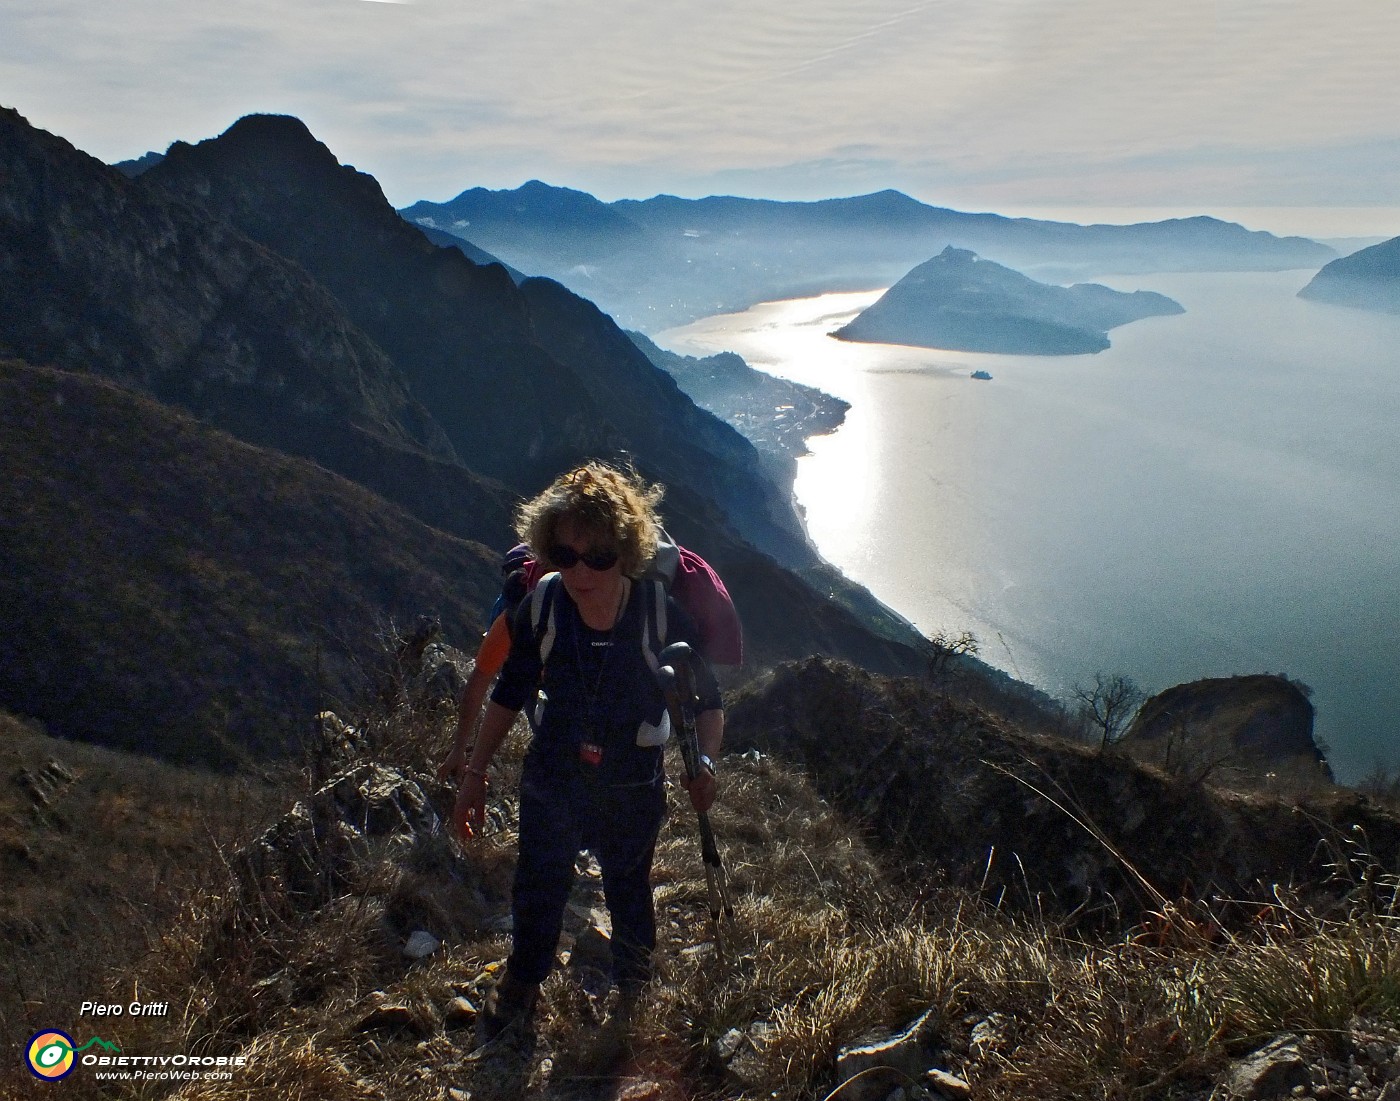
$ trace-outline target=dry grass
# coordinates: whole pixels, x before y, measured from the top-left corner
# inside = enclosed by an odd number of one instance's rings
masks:
[[[968,1078],[986,1101],[1204,1097],[1233,1055],[1284,1029],[1340,1044],[1356,1015],[1400,1024],[1400,933],[1391,920],[1392,881],[1354,845],[1338,863],[1358,879],[1347,912],[1320,916],[1280,898],[1249,908],[1253,921],[1229,928],[1201,906],[1168,911],[1156,923],[1124,935],[1085,940],[1045,917],[1007,913],[977,891],[943,884],[873,848],[862,829],[825,804],[801,774],[769,757],[726,761],[722,801],[713,814],[738,910],[715,947],[692,812],[678,790],[660,842],[655,870],[660,942],[657,967],[624,1076],[645,1079],[663,1101],[752,1097],[816,1101],[831,1092],[840,1047],[905,1025],[926,1011],[944,1050],[943,1066]],[[123,1022],[120,1039],[126,1049],[243,1054],[248,1063],[228,1081],[185,1086],[176,1096],[203,1101],[262,1098],[440,1100],[453,1087],[484,1101],[531,1096],[573,1101],[614,1096],[618,1083],[588,1062],[598,1007],[563,967],[544,987],[532,1056],[476,1051],[472,1031],[449,1029],[443,1010],[459,994],[480,1005],[510,944],[500,931],[516,837],[511,801],[525,739],[517,736],[498,757],[496,829],[461,849],[416,853],[404,862],[370,852],[313,905],[271,882],[250,893],[235,880],[189,897],[155,953],[113,988],[114,999],[169,997],[170,1018]],[[392,749],[396,766],[427,773],[446,748],[451,716],[400,708],[369,723],[379,750]],[[409,964],[398,950],[407,927],[449,919],[456,923],[439,954]],[[364,1015],[384,1002],[405,1006],[409,1023],[399,1030],[362,1030]],[[715,1043],[736,1029],[754,1040],[743,1059],[725,1065]],[[142,1099],[170,1096],[172,1086],[155,1083],[106,1094]],[[95,1083],[70,1082],[73,1097],[96,1096]]]
[[[37,1029],[75,1023],[81,1001],[99,999],[113,975],[122,975],[142,958],[187,908],[190,895],[223,878],[219,851],[281,810],[287,797],[272,784],[252,777],[229,777],[175,767],[144,757],[50,737],[35,726],[0,713],[0,907],[0,1043],[10,1052]]]
[[[1213,990],[1217,997],[1200,1009],[1235,1037],[1265,1036],[1280,1029],[1317,1035],[1334,1048],[1346,1036],[1349,1023],[1358,1016],[1400,1023],[1400,927],[1375,915],[1360,916],[1348,922],[1314,922],[1300,934],[1295,921],[1273,925],[1257,943],[1233,939],[1228,950],[1201,965],[1203,988]]]

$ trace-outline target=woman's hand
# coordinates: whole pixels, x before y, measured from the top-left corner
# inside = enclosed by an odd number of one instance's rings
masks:
[[[449,782],[458,782],[462,777],[469,750],[468,746],[458,743],[453,748],[437,770],[437,777],[440,781]]]
[[[695,779],[686,785],[692,804],[699,813],[706,813],[714,803],[716,795],[715,763],[719,758],[723,739],[724,721],[724,710],[718,708],[702,711],[695,719],[696,731],[700,756],[698,763],[699,767]]]
[[[462,840],[470,839],[484,824],[485,798],[488,785],[485,777],[475,772],[464,772],[457,790],[453,814],[453,825]]]
[[[452,815],[454,831],[464,839],[472,837],[484,825],[485,797],[487,788],[486,771],[496,751],[505,737],[516,713],[492,701],[487,704],[475,746],[467,757],[455,766],[460,779]],[[455,749],[443,766],[444,771],[454,763]]]
[[[713,805],[715,801],[717,788],[715,774],[702,766],[698,771],[694,779],[685,785],[689,794],[692,805],[698,813],[706,813]]]

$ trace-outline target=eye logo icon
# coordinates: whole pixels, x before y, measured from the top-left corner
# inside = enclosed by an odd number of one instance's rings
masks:
[[[74,1070],[75,1056],[95,1046],[110,1052],[121,1052],[116,1044],[94,1037],[81,1047],[75,1048],[73,1038],[61,1030],[50,1029],[34,1034],[27,1047],[27,1063],[34,1076],[51,1082],[65,1077]]]
[[[35,1034],[27,1046],[27,1059],[30,1070],[38,1078],[53,1081],[66,1077],[75,1067],[75,1049],[72,1037],[61,1031],[49,1029]]]

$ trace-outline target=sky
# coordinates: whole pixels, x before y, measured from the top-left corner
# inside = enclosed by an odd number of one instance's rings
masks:
[[[114,161],[217,135],[245,113],[296,114],[344,161],[374,175],[394,205],[444,200],[471,186],[506,188],[535,178],[609,198],[721,194],[809,200],[895,188],[937,205],[1009,212],[1079,206],[1197,209],[1400,205],[1400,4],[1390,0],[763,0],[0,0],[0,102],[100,159]]]

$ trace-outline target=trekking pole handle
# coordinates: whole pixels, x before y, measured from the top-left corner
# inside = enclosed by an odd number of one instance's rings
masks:
[[[679,744],[688,782],[693,782],[700,771],[698,745],[694,728],[694,721],[679,686],[680,678],[675,669],[665,664],[657,672],[673,724],[677,729]],[[718,865],[720,860],[711,825],[705,812],[697,811],[703,859],[707,865]]]
[[[674,668],[680,665],[688,666],[693,652],[690,644],[684,641],[677,641],[666,646],[658,656],[659,662],[664,665],[669,665]]]
[[[675,669],[668,665],[662,665],[658,671],[658,675],[672,724],[675,730],[688,781],[693,781],[699,769],[698,754],[698,742],[695,737],[693,719],[686,705],[679,677]]]
[[[685,701],[693,705],[694,697],[694,678],[692,669],[693,651],[691,646],[682,640],[665,647],[658,656],[658,660],[661,665],[670,667],[675,670]]]

